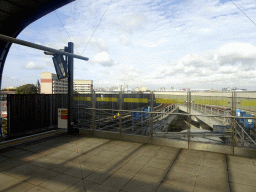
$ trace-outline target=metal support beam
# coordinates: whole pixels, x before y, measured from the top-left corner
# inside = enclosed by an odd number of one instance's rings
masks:
[[[0,34],[0,40],[1,40],[17,44],[33,48],[37,49],[54,53],[58,54],[65,55],[75,58],[88,61],[89,59],[89,58],[78,55],[71,53],[66,52],[55,49],[40,45],[26,41],[22,40],[7,36]]]

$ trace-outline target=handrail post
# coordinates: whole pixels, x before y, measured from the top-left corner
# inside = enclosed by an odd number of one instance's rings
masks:
[[[187,125],[187,130],[188,144],[188,149],[190,148],[190,144],[189,146],[190,140],[190,135],[191,121],[191,116],[188,116],[187,119],[188,124]],[[190,114],[191,114],[191,93],[189,90],[187,93],[187,113]]]
[[[121,113],[122,107],[122,99],[123,101],[122,96],[122,90],[120,90],[119,97],[119,111],[120,109],[119,114],[119,133],[122,134],[122,111]]]
[[[152,144],[153,130],[153,115],[151,112],[150,117],[150,132],[151,142]],[[150,111],[153,112],[153,93],[151,90],[150,97]]]
[[[92,109],[92,125],[93,135],[95,135],[95,109]],[[92,103],[92,108],[95,108],[96,103],[95,96],[95,92],[96,91],[92,90],[92,95],[91,93],[92,97],[91,96],[92,100],[91,98]]]
[[[235,131],[236,127],[235,129],[236,123],[236,119],[233,117],[232,122],[232,136],[231,140],[232,139],[231,143],[233,148],[233,156],[234,154],[234,149],[236,141],[236,131],[235,133],[236,129]],[[237,116],[236,115],[236,96],[235,92],[232,92],[232,116]]]

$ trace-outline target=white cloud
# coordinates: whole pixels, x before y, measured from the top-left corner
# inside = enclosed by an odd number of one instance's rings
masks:
[[[238,68],[237,67],[229,66],[222,66],[219,68],[219,72],[222,73],[226,74],[233,73],[237,72],[238,70]]]
[[[169,41],[165,38],[161,38],[160,40],[155,43],[151,41],[146,41],[146,43],[142,44],[142,46],[149,47],[157,47],[157,46],[162,44],[166,42],[167,42]]]
[[[101,52],[108,52],[108,48],[107,44],[105,40],[101,38],[97,39],[92,38],[89,43],[90,46],[92,50],[98,53]]]
[[[125,82],[133,84],[140,82],[152,84],[156,83],[160,86],[165,83],[172,86],[180,84],[183,88],[190,85],[207,86],[217,84],[221,87],[231,83],[236,83],[238,88],[244,78],[252,84],[256,82],[255,71],[256,42],[255,25],[247,18],[229,1],[212,0],[202,1],[195,0],[189,1],[149,0],[132,0],[112,1],[109,7],[109,1],[97,0],[93,1],[75,1],[61,8],[57,11],[72,40],[68,36],[54,13],[47,15],[48,20],[41,19],[28,26],[21,39],[46,45],[48,41],[51,48],[62,49],[68,42],[73,41],[75,45],[75,53],[84,51],[83,55],[90,58],[89,63],[97,63],[101,65],[87,65],[76,58],[75,62],[88,69],[88,78],[92,78],[96,84],[100,70],[104,75],[104,79],[111,84]],[[32,61],[37,64],[37,60],[44,64],[48,62],[48,68],[54,70],[51,58],[44,57],[42,51],[22,47],[13,45],[14,48],[6,62],[5,71],[12,75],[14,66],[18,71],[22,66],[35,67],[26,64]],[[237,0],[236,4],[242,8],[251,19],[256,18],[256,7],[253,0]],[[84,72],[77,71],[79,80],[84,78]],[[118,62],[118,66],[104,72],[104,70]],[[85,51],[84,50],[93,33],[93,36]],[[101,21],[101,19],[107,7],[109,8]],[[34,73],[32,69],[26,73]],[[166,63],[166,58],[172,60]]]
[[[40,70],[44,68],[42,67],[37,64],[36,64],[32,61],[30,62],[26,65],[25,64],[24,68],[34,70]]]
[[[161,67],[149,75],[152,79],[162,79],[164,76],[166,80],[170,77],[174,77],[178,79],[184,75],[182,81],[195,82],[222,83],[235,83],[235,82],[239,83],[239,78],[256,78],[256,73],[253,72],[256,71],[255,66],[251,64],[248,71],[248,63],[256,63],[256,47],[250,44],[236,43],[225,45],[218,49],[214,51],[209,51],[201,54],[197,53],[189,54],[177,60],[172,62],[168,59],[169,67]],[[245,50],[251,50],[249,51],[243,51]]]
[[[146,18],[141,14],[131,14],[123,16],[123,18],[117,22],[116,23],[117,28],[121,31],[123,32],[130,33],[130,34],[133,33],[138,30],[142,29],[143,23],[145,22]]]
[[[125,35],[120,35],[119,37],[119,41],[122,42],[120,43],[126,46],[128,46],[132,45],[132,43],[129,38]]]
[[[103,66],[104,67],[110,67],[118,64],[116,63],[118,62],[113,62],[115,61],[111,60],[109,54],[106,52],[102,52],[97,54],[92,58],[92,62],[91,60],[92,63],[97,63]]]

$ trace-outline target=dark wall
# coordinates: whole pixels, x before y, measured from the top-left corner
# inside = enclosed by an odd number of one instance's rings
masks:
[[[34,94],[16,94],[12,95],[7,95],[7,104],[8,134],[14,134],[24,132],[30,130],[49,127],[50,125],[57,126],[58,108],[67,108],[67,95],[61,94],[50,95]]]

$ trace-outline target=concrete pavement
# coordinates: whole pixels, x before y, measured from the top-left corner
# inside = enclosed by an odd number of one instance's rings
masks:
[[[47,192],[52,191],[56,192],[60,191],[73,192],[83,191],[98,192],[113,192],[117,191],[124,192],[165,192],[169,191],[186,192],[220,192],[241,192],[256,192],[256,159],[202,151],[191,150],[123,141],[87,137],[82,135],[70,136],[72,135],[64,134],[53,138],[39,140],[0,151],[0,191],[24,191],[33,192],[38,191]]]

